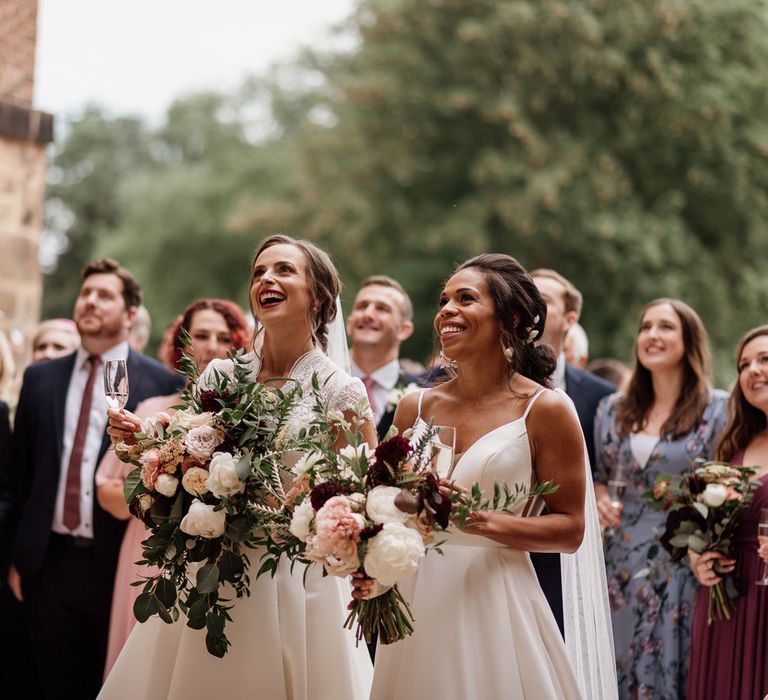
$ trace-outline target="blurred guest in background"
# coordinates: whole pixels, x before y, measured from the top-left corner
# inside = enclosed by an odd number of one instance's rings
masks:
[[[746,512],[741,515],[730,559],[712,551],[699,556],[689,551],[691,567],[701,587],[696,595],[693,617],[691,658],[688,693],[689,700],[756,700],[768,693],[768,586],[758,584],[768,569],[768,543],[758,543],[758,527],[762,513],[768,513],[768,348],[768,325],[750,330],[740,341],[737,352],[738,379],[729,398],[729,422],[716,450],[716,459],[736,465],[755,466],[760,484]],[[720,573],[733,572],[745,587],[745,594],[734,601],[736,608],[730,620],[715,620],[708,625],[709,588],[722,580],[715,566],[717,561]]]
[[[243,349],[249,344],[250,332],[242,310],[231,301],[218,299],[202,299],[191,304],[179,318],[175,326],[168,354],[176,370],[180,369],[182,355],[186,354],[196,362],[201,372],[206,368],[212,359],[226,359],[229,351]],[[147,574],[146,569],[136,564],[142,557],[141,543],[147,536],[145,525],[137,518],[131,518],[122,541],[115,579],[111,613],[105,677],[109,673],[136,621],[132,606],[142,589],[131,584]],[[116,519],[129,520],[129,511],[123,493],[123,483],[126,476],[136,467],[118,460],[113,450],[109,450],[101,461],[96,474],[97,496],[99,504]],[[149,398],[137,407],[135,414],[138,419],[145,419],[161,412],[171,412],[171,407],[180,403],[180,393]],[[191,337],[191,344],[186,349],[182,341],[185,333]]]
[[[75,322],[69,319],[59,318],[42,321],[37,328],[32,340],[32,363],[63,357],[75,351],[80,346],[80,337]]]
[[[142,304],[137,310],[136,317],[129,332],[129,337],[128,341],[131,349],[138,353],[143,353],[148,343],[151,333],[151,317],[146,307]]]
[[[585,440],[590,461],[594,465],[593,425],[596,409],[600,399],[616,390],[614,386],[580,369],[567,364],[564,349],[565,341],[579,318],[582,307],[582,295],[571,282],[554,270],[538,269],[529,273],[547,306],[547,314],[543,332],[537,343],[551,346],[557,360],[557,365],[550,379],[554,387],[564,390],[574,403]],[[532,552],[531,558],[541,586],[550,605],[561,632],[564,633],[563,600],[561,577],[561,562],[559,554],[552,553]]]
[[[15,382],[16,367],[10,343],[6,334],[0,329],[0,400],[5,402],[13,407],[16,403]]]
[[[686,304],[676,299],[657,299],[648,305],[642,315],[635,347],[635,365],[627,391],[602,400],[595,421],[595,491],[602,526],[607,527],[604,543],[609,592],[612,608],[620,698],[685,698],[690,642],[691,614],[695,584],[691,571],[673,564],[657,541],[656,532],[663,532],[666,513],[647,508],[641,494],[652,489],[659,474],[681,474],[688,471],[698,458],[711,459],[715,441],[726,423],[726,393],[711,389],[710,351],[706,331],[697,313]]]
[[[585,368],[585,370],[615,385],[619,391],[624,391],[627,387],[632,374],[631,369],[624,363],[612,358],[600,358],[590,362]]]
[[[392,423],[394,412],[402,392],[408,385],[416,383],[416,377],[405,370],[400,364],[399,357],[400,346],[413,332],[413,307],[409,296],[397,281],[384,275],[371,276],[364,281],[356,297],[347,322],[347,330],[351,343],[351,375],[362,379],[368,393],[370,404],[376,421],[379,440],[385,435]]]
[[[586,332],[577,321],[568,331],[565,337],[564,344],[564,351],[566,362],[570,365],[579,369],[584,369],[589,359],[589,344]]]

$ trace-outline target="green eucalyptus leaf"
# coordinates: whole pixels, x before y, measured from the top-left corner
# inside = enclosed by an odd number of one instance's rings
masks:
[[[198,572],[196,579],[196,588],[198,592],[203,594],[208,593],[213,593],[217,590],[219,581],[219,567],[214,563],[203,566]]]

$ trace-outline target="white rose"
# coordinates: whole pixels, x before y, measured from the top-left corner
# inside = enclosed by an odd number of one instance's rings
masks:
[[[180,428],[188,430],[200,426],[211,426],[215,416],[210,412],[206,412],[198,414],[191,409],[187,409],[182,411],[177,411],[171,418],[168,430],[172,430],[175,428]]]
[[[175,477],[166,473],[162,473],[157,478],[155,485],[155,490],[164,496],[171,497],[175,495],[180,481]]]
[[[299,538],[302,542],[306,542],[311,532],[311,523],[315,516],[314,510],[311,504],[311,500],[307,497],[294,511],[289,528],[290,533]]]
[[[709,483],[706,487],[703,493],[701,494],[700,499],[705,505],[716,508],[723,504],[727,498],[728,492],[726,485],[715,483]]]
[[[183,438],[183,442],[189,454],[202,460],[206,460],[211,457],[215,449],[224,439],[222,432],[207,425],[201,425],[191,428]]]
[[[397,522],[389,522],[384,524],[382,530],[368,542],[364,565],[366,574],[385,586],[392,586],[417,570],[420,559],[425,555],[425,548],[421,537],[417,531]]]
[[[363,443],[356,447],[352,445],[347,445],[339,451],[339,455],[349,460],[359,459],[363,457],[370,461],[375,457],[375,450],[371,449],[367,443]]]
[[[138,497],[138,505],[141,515],[145,515],[147,511],[149,511],[155,500],[151,494],[145,493]]]
[[[395,504],[395,499],[402,489],[396,487],[380,485],[374,488],[368,493],[366,507],[366,511],[369,517],[376,523],[383,524],[393,522],[404,523],[409,519],[410,515],[400,510]]]
[[[184,533],[194,536],[201,536],[207,538],[214,538],[219,537],[224,534],[226,525],[226,513],[223,509],[218,511],[214,511],[214,506],[206,504],[196,499],[195,499],[190,506],[189,510],[180,523],[180,528]]]
[[[208,492],[208,488],[206,484],[209,475],[207,470],[199,467],[191,467],[184,475],[182,479],[182,486],[186,491],[192,495],[202,495]]]
[[[304,454],[296,463],[293,467],[293,472],[298,480],[309,471],[322,459],[322,455],[315,451]]]
[[[245,483],[238,477],[236,469],[237,461],[231,454],[218,452],[214,454],[209,467],[209,474],[206,483],[207,488],[218,498],[228,497],[238,493],[242,493],[245,487]]]

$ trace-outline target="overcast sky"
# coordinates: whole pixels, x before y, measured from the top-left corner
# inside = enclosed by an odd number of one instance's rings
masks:
[[[355,0],[219,0],[215,3],[194,0],[39,0],[35,107],[61,116],[77,112],[89,101],[104,105],[116,113],[138,113],[154,119],[159,118],[173,98],[184,92],[209,88],[231,89],[237,86],[246,74],[264,71],[272,62],[292,56],[301,45],[327,45],[329,29],[349,15]]]

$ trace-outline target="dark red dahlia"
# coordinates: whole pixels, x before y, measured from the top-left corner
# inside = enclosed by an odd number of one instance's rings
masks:
[[[375,451],[376,460],[390,466],[390,467],[395,468],[410,455],[413,450],[412,446],[408,440],[399,435],[397,435],[378,445]]]
[[[201,407],[204,412],[218,412],[222,407],[221,402],[226,402],[230,395],[228,391],[206,390],[200,393],[199,399]]]
[[[325,503],[333,497],[344,493],[343,487],[339,484],[334,482],[323,482],[312,489],[310,493],[310,498],[313,509],[317,512],[322,508]]]
[[[384,485],[393,486],[397,484],[397,479],[395,470],[382,461],[377,460],[369,469],[367,473],[368,484],[371,488],[380,485]]]

